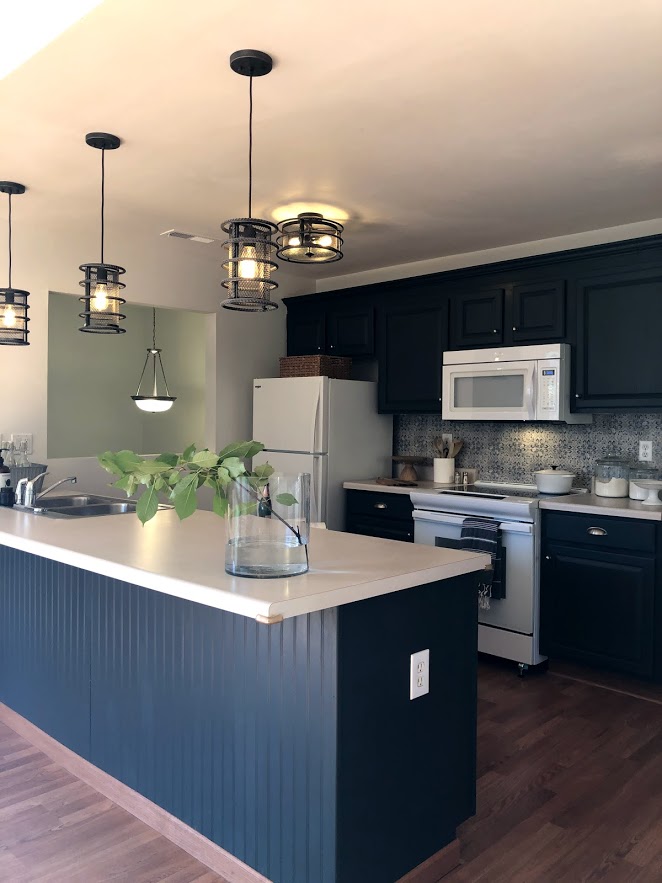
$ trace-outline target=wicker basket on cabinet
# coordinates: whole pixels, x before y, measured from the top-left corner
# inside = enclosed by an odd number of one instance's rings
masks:
[[[340,357],[324,355],[303,355],[301,356],[288,356],[280,358],[280,377],[287,377],[325,376],[335,379],[350,379],[351,366],[352,360],[348,357]]]

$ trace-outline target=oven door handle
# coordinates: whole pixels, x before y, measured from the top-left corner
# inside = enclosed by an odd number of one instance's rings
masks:
[[[414,510],[413,517],[416,521],[426,522],[432,524],[446,524],[454,526],[461,526],[466,517],[474,517],[433,511],[421,510]],[[500,521],[499,526],[503,533],[516,533],[529,535],[533,534],[534,528],[533,523],[521,522]]]

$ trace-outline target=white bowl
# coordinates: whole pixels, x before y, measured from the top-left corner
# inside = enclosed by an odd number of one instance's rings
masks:
[[[569,493],[571,489],[575,474],[565,470],[555,469],[544,469],[533,472],[536,487],[540,493],[555,494],[562,494]]]

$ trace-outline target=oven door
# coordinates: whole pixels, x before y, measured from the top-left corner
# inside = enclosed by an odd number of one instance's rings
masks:
[[[536,420],[535,386],[537,362],[533,361],[493,362],[481,364],[445,365],[443,369],[442,418],[450,420]]]
[[[531,523],[500,521],[505,562],[504,574],[506,597],[501,600],[492,600],[489,610],[478,610],[478,620],[480,624],[529,635],[534,633],[534,617],[536,604],[535,525]],[[455,549],[460,548],[460,537],[464,516],[441,512],[416,509],[413,514],[415,522],[415,543]]]

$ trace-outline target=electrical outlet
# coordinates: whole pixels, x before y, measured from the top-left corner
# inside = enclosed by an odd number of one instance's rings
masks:
[[[639,441],[639,461],[652,461],[653,458],[652,453],[652,441]]]
[[[410,700],[417,698],[429,693],[429,648],[410,655]]]
[[[33,433],[12,433],[11,440],[16,448],[22,441],[27,441],[27,447],[25,453],[29,455],[33,453]]]

